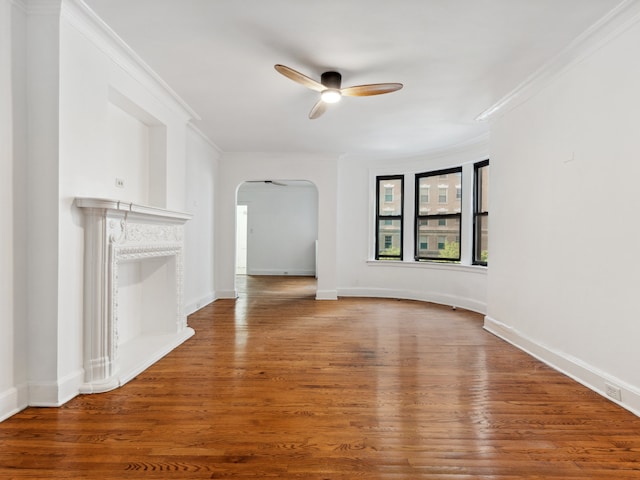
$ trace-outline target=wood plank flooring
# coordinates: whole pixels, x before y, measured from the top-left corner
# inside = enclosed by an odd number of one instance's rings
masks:
[[[29,408],[0,424],[0,479],[212,479],[216,478],[343,479],[558,479],[640,479],[640,419],[482,330],[482,315],[427,303],[382,299],[314,300],[315,282],[310,278],[243,277],[238,300],[219,300],[191,316],[188,323],[197,330],[194,337],[125,386],[110,393],[80,396],[60,408]]]

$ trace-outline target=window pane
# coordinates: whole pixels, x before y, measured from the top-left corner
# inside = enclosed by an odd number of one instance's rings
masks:
[[[394,216],[401,215],[402,203],[402,194],[401,179],[379,179],[379,191],[381,194],[379,200],[379,216]]]
[[[488,204],[489,182],[489,165],[485,166],[477,169],[477,176],[476,180],[478,183],[478,212],[488,212]]]
[[[475,259],[480,262],[487,263],[488,261],[488,215],[476,216],[476,224],[475,255]]]
[[[380,220],[378,227],[378,257],[400,257],[401,237],[401,220]]]
[[[438,203],[443,204],[443,203],[447,203],[447,187],[440,187],[438,190]]]
[[[403,195],[404,175],[394,175],[390,176],[380,176],[376,178],[376,214],[375,259],[386,259],[401,260],[403,256],[402,245],[403,234],[402,230],[403,226]]]
[[[430,177],[423,177],[419,178],[418,185],[419,191],[418,196],[419,194],[419,214],[427,214],[430,210],[429,205],[432,188],[437,188],[437,181]]]
[[[440,259],[458,259],[460,254],[459,232],[460,226],[460,221],[459,217],[451,216],[446,219],[446,226],[440,225],[442,218],[424,219],[418,219],[418,236],[419,240],[418,249],[418,258]]]
[[[460,239],[462,183],[462,167],[457,167],[449,169],[416,174],[416,205],[415,216],[416,226],[414,244],[416,260],[455,261],[460,261]]]
[[[448,203],[447,207],[449,210],[449,212],[461,212],[461,199],[462,195],[460,186],[461,184],[462,175],[461,172],[457,172],[449,175],[449,180],[450,178],[449,184],[447,189],[448,193]]]
[[[473,264],[488,265],[488,218],[489,214],[488,209],[489,185],[489,160],[475,164],[474,193],[474,216],[473,257]]]

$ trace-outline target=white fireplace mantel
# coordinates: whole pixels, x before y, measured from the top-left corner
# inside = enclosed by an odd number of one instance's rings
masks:
[[[109,391],[126,383],[193,335],[194,331],[187,324],[183,301],[183,277],[184,223],[191,218],[191,214],[114,200],[76,197],[76,206],[83,210],[85,231],[84,355],[85,382],[81,388],[81,393],[95,393]],[[120,323],[129,315],[119,303],[120,289],[119,270],[134,261],[141,268],[147,263],[152,263],[152,273],[145,275],[146,302],[133,314],[146,317],[139,332],[125,342],[120,342],[119,333],[124,327]]]

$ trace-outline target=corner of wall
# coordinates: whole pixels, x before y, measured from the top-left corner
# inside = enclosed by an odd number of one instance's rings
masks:
[[[84,379],[84,370],[78,370],[56,381],[50,382],[33,382],[28,385],[28,405],[40,407],[58,407],[69,401],[80,393],[80,387]]]
[[[216,292],[212,292],[200,298],[185,305],[185,313],[187,316],[192,314],[213,302],[217,300]]]
[[[28,387],[25,383],[8,389],[0,394],[0,422],[3,421],[22,410],[28,406]]]

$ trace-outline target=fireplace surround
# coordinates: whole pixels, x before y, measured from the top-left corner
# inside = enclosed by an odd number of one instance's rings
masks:
[[[184,224],[191,218],[190,214],[116,200],[76,197],[76,205],[84,212],[85,243],[84,260],[85,264],[84,317],[84,360],[85,380],[80,389],[81,393],[96,393],[109,391],[126,383],[193,335],[194,331],[187,324],[183,301]]]

